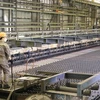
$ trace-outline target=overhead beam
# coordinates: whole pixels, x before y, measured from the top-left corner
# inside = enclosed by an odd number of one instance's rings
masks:
[[[77,2],[86,4],[95,6],[100,7],[100,4],[98,3],[96,3],[92,1],[80,0],[72,0],[75,2],[76,1]]]

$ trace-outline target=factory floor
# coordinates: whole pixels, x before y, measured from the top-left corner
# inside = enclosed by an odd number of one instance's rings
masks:
[[[84,57],[83,55],[87,55],[86,54],[88,55],[89,53],[93,54],[91,53],[98,52],[99,51],[100,52],[100,48],[100,47],[95,47],[93,48],[87,49],[75,52],[74,52],[67,54],[62,55],[53,57],[51,58],[40,60],[33,63],[29,63],[26,67],[26,64],[22,65],[16,66],[13,67],[13,71],[14,73],[21,72],[21,71],[26,72],[26,70],[29,70],[28,73],[30,70],[28,69],[32,69],[31,72],[35,70],[41,70],[41,69],[44,65],[45,67],[49,65],[50,64],[55,64],[59,62],[60,64],[61,62],[60,61],[64,62],[62,61],[69,59],[70,58],[74,58],[82,56],[81,57],[83,56]],[[80,60],[78,59],[80,58],[76,59],[76,60]],[[71,63],[69,60],[68,64],[70,62]],[[97,53],[99,54],[100,56],[100,53]],[[42,71],[44,69],[43,67]],[[61,65],[56,65],[59,66]],[[94,73],[96,72],[91,72]],[[88,57],[90,56],[86,56]],[[84,59],[86,58],[82,58]],[[66,62],[68,61],[64,61]],[[67,71],[67,68],[66,69]]]

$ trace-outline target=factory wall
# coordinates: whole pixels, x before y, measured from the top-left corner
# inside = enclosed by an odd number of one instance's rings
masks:
[[[33,34],[34,31],[41,31],[39,32],[48,31],[65,30],[69,30],[88,29],[92,29],[94,25],[97,26],[95,25],[99,26],[100,22],[100,19],[99,15],[100,9],[97,7],[92,5],[90,6],[87,1],[87,4],[79,2],[68,0],[25,0],[27,1],[21,0],[17,0],[17,2],[14,0],[9,0],[9,2],[6,0],[4,1],[0,0],[1,4],[0,5],[0,26],[1,24],[0,29],[1,31],[5,31],[8,33],[28,34],[27,33]]]

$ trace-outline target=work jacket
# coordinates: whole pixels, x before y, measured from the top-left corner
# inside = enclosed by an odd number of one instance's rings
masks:
[[[0,64],[4,65],[8,65],[8,61],[11,55],[10,54],[10,49],[8,44],[0,40]]]

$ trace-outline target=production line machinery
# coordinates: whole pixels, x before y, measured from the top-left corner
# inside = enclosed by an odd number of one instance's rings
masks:
[[[41,49],[33,50],[33,47],[24,48],[22,47],[13,48],[12,47],[11,52],[13,63],[14,65],[18,65],[23,63],[27,63],[25,61],[30,58],[35,58],[33,59],[38,60],[48,58],[50,57],[59,55],[67,53],[76,51],[81,50],[92,47],[99,46],[100,44],[100,42],[99,37],[97,40],[96,38],[92,40],[84,40],[86,39],[79,41],[75,41],[67,43],[69,44],[58,46],[56,46],[52,48]]]
[[[70,70],[62,73],[59,73],[47,72],[39,75],[39,72],[37,75],[33,75],[27,74],[23,76],[16,78],[14,82],[14,88],[12,93],[11,91],[10,97],[8,94],[9,99],[5,99],[8,100],[99,100],[100,98],[100,73],[94,74],[96,75],[91,74],[77,73],[75,73]],[[0,97],[2,97],[2,91],[4,96],[5,94],[6,93],[3,91],[7,91],[7,90],[0,90]],[[18,86],[21,86],[19,89]],[[47,74],[48,73],[50,74]],[[7,97],[7,94],[6,95]]]
[[[8,34],[8,44],[9,44],[11,48],[11,53],[14,66],[15,65],[19,65],[23,63],[26,63],[26,60],[30,58],[34,58],[36,60],[48,58],[54,56],[71,52],[85,49],[91,47],[97,46],[100,45],[100,30],[98,29],[91,29],[87,30],[68,30],[44,31],[38,34],[38,32],[34,32],[33,31],[34,35],[34,37],[31,36],[31,33],[25,34],[16,34],[16,36],[13,34]],[[22,36],[18,36],[18,40],[14,39],[14,37],[17,38],[17,35],[21,35]],[[34,51],[34,47],[36,47],[39,49],[35,49]],[[40,37],[36,37],[35,35],[37,35]],[[30,34],[31,37],[28,37],[29,35]],[[47,45],[47,47],[43,46],[46,45]]]
[[[52,99],[55,100],[99,100],[95,98],[99,98],[99,88],[100,80],[99,82],[100,78],[99,73],[94,75],[89,74],[77,73],[67,72],[63,72],[65,73],[62,73],[46,78],[42,80],[42,87],[41,85],[42,89],[40,89],[44,92],[52,95]]]
[[[45,72],[37,70],[35,74],[29,74],[21,75],[19,72],[19,77],[14,78],[14,82],[9,90],[1,89],[0,90],[0,99],[3,98],[3,100],[99,100],[100,98],[100,73],[94,74],[96,75],[90,74],[80,73],[76,73],[68,71],[62,73],[60,72],[57,73],[53,72]],[[43,49],[40,49],[40,47],[36,50],[34,50],[33,46],[32,46],[34,42],[26,39],[25,41],[21,40],[17,41],[17,44],[22,47],[17,47],[11,48],[11,53],[12,57],[13,65],[17,65],[25,63],[30,58],[34,58],[31,60],[38,60],[47,58],[58,55],[76,51],[97,46],[99,46],[100,44],[100,35],[90,35],[80,35],[80,34],[77,36],[70,36],[70,35],[66,37],[64,36],[60,36],[58,40],[57,37],[50,38],[43,38],[39,40],[43,41],[42,40],[46,43],[55,42],[56,44],[56,46],[47,48]],[[63,39],[66,42],[59,44]],[[26,46],[30,43],[29,47]],[[69,69],[64,69],[67,70]]]

